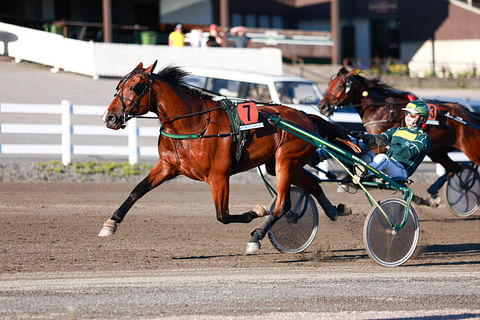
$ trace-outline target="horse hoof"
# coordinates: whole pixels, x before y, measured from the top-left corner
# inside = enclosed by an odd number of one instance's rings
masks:
[[[253,254],[259,251],[261,247],[261,246],[259,242],[248,242],[247,245],[246,252],[247,256],[249,254]]]
[[[98,236],[103,237],[109,236],[113,235],[116,231],[117,227],[117,223],[114,220],[110,219],[104,223],[102,228],[98,235]]]
[[[430,198],[428,202],[429,202],[429,206],[432,208],[436,208],[440,205],[441,201],[441,198],[438,197],[434,199]]]
[[[344,204],[340,204],[337,206],[338,216],[347,216],[352,214],[352,209]]]
[[[257,215],[258,217],[262,217],[268,214],[267,210],[262,206],[258,204],[257,204],[253,207],[252,211],[254,211]]]

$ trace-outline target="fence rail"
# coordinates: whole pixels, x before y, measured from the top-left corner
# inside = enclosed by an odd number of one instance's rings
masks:
[[[61,144],[0,144],[0,154],[50,154],[61,155],[62,161],[65,165],[72,161],[72,155],[95,155],[128,156],[128,161],[133,164],[138,163],[138,156],[157,156],[157,152],[155,147],[138,146],[138,137],[158,137],[158,127],[138,127],[136,119],[129,120],[126,131],[115,131],[108,129],[103,125],[71,125],[71,115],[87,115],[100,117],[106,109],[102,106],[89,106],[81,105],[73,106],[68,100],[63,100],[60,105],[28,104],[0,104],[0,114],[40,114],[61,115],[60,124],[22,123],[0,123],[0,135],[11,134],[61,135]],[[72,136],[128,136],[127,145],[94,145],[72,144]]]
[[[158,157],[157,147],[139,146],[138,137],[159,137],[159,126],[139,126],[136,119],[132,119],[128,122],[127,129],[116,131],[108,129],[103,124],[95,125],[71,125],[71,119],[73,115],[101,116],[105,110],[105,106],[73,105],[67,100],[62,100],[60,105],[34,104],[0,104],[0,116],[7,114],[29,114],[33,116],[40,114],[61,115],[59,124],[23,123],[10,123],[0,122],[0,138],[5,135],[25,134],[48,135],[61,135],[61,144],[0,144],[0,154],[44,154],[61,155],[62,162],[66,165],[72,161],[72,155],[111,156],[126,156],[131,164],[137,164],[139,156],[152,157]],[[119,136],[128,137],[126,145],[72,144],[72,136]],[[358,114],[336,113],[332,116],[334,121],[346,123],[362,123]],[[452,152],[448,155],[455,161],[470,161],[462,152]],[[437,174],[443,174],[443,166],[437,165]],[[431,162],[430,158],[426,157],[425,161]]]

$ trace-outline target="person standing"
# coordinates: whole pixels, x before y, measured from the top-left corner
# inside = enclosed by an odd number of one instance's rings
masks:
[[[230,34],[232,35],[234,43],[234,47],[241,48],[247,48],[249,44],[250,39],[247,36],[245,27],[241,26],[237,26],[230,29]]]
[[[169,34],[169,38],[168,42],[169,46],[178,47],[183,47],[184,45],[184,36],[182,32],[182,26],[181,24],[177,24],[174,31]]]
[[[200,29],[192,29],[190,33],[190,45],[193,47],[201,47],[202,45],[202,30]]]
[[[217,27],[215,24],[211,24],[209,27],[209,33],[207,41],[207,46],[210,47],[220,47],[222,44],[222,39],[219,35],[217,31]]]

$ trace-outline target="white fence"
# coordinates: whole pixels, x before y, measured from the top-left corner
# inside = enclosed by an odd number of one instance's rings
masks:
[[[62,161],[65,165],[72,161],[72,155],[107,156],[113,156],[128,157],[128,161],[132,164],[137,164],[139,156],[158,157],[158,152],[156,146],[140,146],[138,142],[140,137],[159,137],[159,125],[153,126],[139,126],[136,119],[132,119],[128,123],[126,130],[115,131],[107,128],[100,119],[106,108],[104,106],[72,105],[68,100],[63,100],[60,105],[24,104],[0,104],[0,139],[5,135],[21,134],[34,135],[61,135],[61,144],[0,144],[0,154],[44,154],[61,155]],[[6,123],[1,117],[7,114],[27,114],[33,117],[40,114],[47,114],[60,115],[60,122],[55,124],[35,123]],[[128,136],[126,145],[98,144],[72,144],[72,136]],[[72,115],[83,115],[98,116],[99,125],[81,124],[71,125],[71,119]],[[340,122],[361,123],[360,119],[357,114],[335,113],[332,120]],[[452,152],[448,155],[455,161],[470,161],[462,152]],[[444,171],[443,166],[437,165],[437,172],[440,176]],[[425,161],[431,162],[430,158],[426,157]]]
[[[177,48],[164,45],[146,45],[90,42],[66,38],[60,35],[17,26],[0,22],[0,31],[5,35],[10,35],[7,40],[0,39],[0,54],[7,53],[18,61],[25,60],[51,66],[53,71],[60,69],[90,76],[96,78],[100,76],[122,76],[129,72],[140,62],[149,65],[157,59],[159,68],[168,65],[178,65],[188,69],[192,67],[209,67],[260,72],[278,75],[282,75],[282,54],[280,49],[274,48],[220,48],[208,47],[204,48],[186,47]]]
[[[136,164],[139,156],[158,156],[156,147],[138,146],[138,137],[159,137],[159,127],[138,127],[136,119],[129,120],[126,130],[115,131],[107,128],[100,119],[105,110],[104,106],[71,105],[69,101],[63,100],[60,105],[16,104],[0,104],[0,115],[11,114],[27,114],[32,115],[47,114],[60,115],[60,124],[30,123],[0,123],[0,136],[15,134],[38,135],[54,135],[61,136],[61,144],[4,144],[0,144],[0,154],[44,154],[61,155],[62,161],[65,165],[71,162],[72,155],[89,155],[128,156],[128,161],[132,164]],[[128,136],[127,145],[97,145],[71,144],[72,136]],[[71,115],[89,115],[98,116],[99,125],[71,125]]]

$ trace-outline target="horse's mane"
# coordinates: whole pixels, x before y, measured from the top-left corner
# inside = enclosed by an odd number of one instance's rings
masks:
[[[398,91],[391,86],[385,83],[378,77],[377,77],[370,79],[358,74],[356,74],[352,77],[354,78],[365,86],[366,89],[373,89],[391,91]],[[349,73],[349,71],[344,67],[343,67],[339,70],[338,75],[345,75]]]
[[[198,89],[191,87],[185,82],[185,78],[190,74],[188,72],[176,66],[167,66],[157,73],[152,75],[156,78],[164,81],[192,96],[202,99],[212,99],[213,95],[205,93]]]
[[[367,88],[365,89],[373,89],[390,91],[395,90],[389,85],[385,83],[378,77],[370,79],[368,79],[360,75],[354,75],[353,77],[360,82]]]

